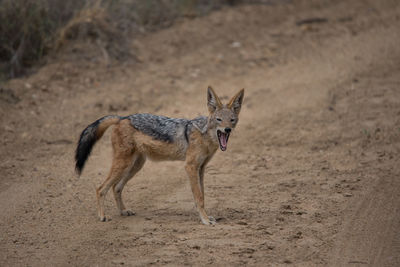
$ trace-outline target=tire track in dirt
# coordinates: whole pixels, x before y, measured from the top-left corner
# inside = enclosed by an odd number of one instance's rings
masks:
[[[370,190],[363,195],[358,202],[354,203],[350,217],[345,223],[337,241],[338,246],[333,258],[332,265],[337,266],[344,266],[349,264],[356,265],[381,266],[394,266],[400,262],[399,256],[400,250],[399,241],[400,239],[398,230],[400,225],[400,217],[399,219],[400,205],[400,184],[397,178],[399,173],[389,175],[382,173]]]

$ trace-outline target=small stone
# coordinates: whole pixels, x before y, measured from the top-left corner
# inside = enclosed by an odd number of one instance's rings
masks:
[[[241,47],[241,43],[237,41],[235,41],[231,43],[231,47],[236,48],[237,48]]]

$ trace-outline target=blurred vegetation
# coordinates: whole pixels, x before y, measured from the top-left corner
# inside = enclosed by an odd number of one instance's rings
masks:
[[[76,9],[78,9],[82,6],[81,1],[77,0],[64,1],[40,0],[0,0],[0,71],[3,77],[15,77],[21,75],[26,67],[31,66],[46,54],[51,46],[54,36],[58,29],[64,25],[73,15]]]
[[[56,51],[66,44],[66,40],[83,39],[88,39],[104,46],[106,50],[114,51],[119,42],[129,37],[131,33],[151,31],[170,26],[177,18],[202,16],[224,5],[233,4],[235,0],[125,0],[0,0],[0,80],[17,77],[24,74],[25,70],[35,64],[45,55],[51,51]],[[109,48],[114,45],[114,49]]]

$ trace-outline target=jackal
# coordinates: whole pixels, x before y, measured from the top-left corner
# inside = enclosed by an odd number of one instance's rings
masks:
[[[211,87],[207,88],[207,101],[209,116],[201,116],[193,119],[171,118],[148,114],[136,114],[124,117],[113,115],[103,117],[86,127],[81,134],[77,147],[75,157],[77,174],[81,174],[85,163],[96,141],[100,139],[109,126],[115,125],[112,133],[113,159],[111,169],[107,178],[101,186],[96,189],[98,212],[101,221],[107,221],[104,212],[104,200],[108,190],[112,187],[117,207],[121,215],[126,216],[135,215],[132,211],[126,209],[121,197],[121,193],[125,185],[143,166],[147,158],[154,160],[178,160],[185,161],[185,168],[189,178],[195,204],[203,224],[210,225],[215,224],[216,220],[212,217],[207,216],[204,207],[204,169],[219,147],[223,151],[227,150],[227,145],[230,134],[237,124],[244,95],[244,89],[240,90],[226,105],[222,104],[219,98]]]

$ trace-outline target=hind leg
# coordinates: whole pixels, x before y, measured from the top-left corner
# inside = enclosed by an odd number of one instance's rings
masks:
[[[98,187],[96,192],[97,197],[98,209],[98,214],[101,221],[106,221],[106,218],[104,214],[104,203],[105,197],[107,193],[111,186],[115,185],[117,183],[125,176],[128,171],[129,173],[129,169],[131,162],[131,157],[128,156],[124,158],[120,157],[114,159],[109,175],[105,182],[99,187]]]
[[[101,221],[106,221],[106,218],[104,214],[104,201],[107,193],[111,186],[113,186],[119,182],[128,175],[132,167],[133,160],[135,153],[134,154],[135,148],[132,137],[130,139],[130,132],[132,131],[132,127],[128,124],[123,121],[121,121],[114,129],[111,137],[113,149],[113,160],[110,172],[107,178],[101,186],[97,188],[96,192],[97,194],[98,214]]]
[[[127,210],[122,200],[122,191],[127,182],[142,168],[146,160],[145,156],[139,153],[135,153],[133,157],[132,164],[130,169],[126,176],[122,178],[119,182],[113,185],[113,191],[118,210],[122,216],[130,216],[135,214],[132,210]]]

